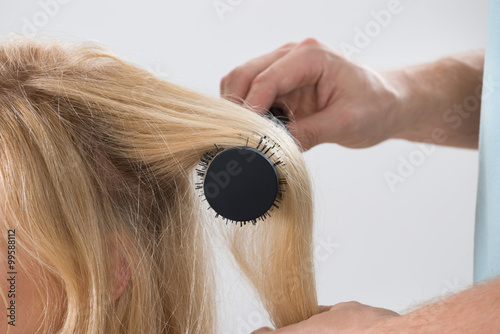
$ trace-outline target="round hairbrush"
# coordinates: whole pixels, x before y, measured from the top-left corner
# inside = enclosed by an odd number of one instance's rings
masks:
[[[280,178],[278,169],[282,167],[282,160],[273,161],[277,148],[276,143],[272,147],[269,142],[264,136],[256,147],[246,146],[239,146],[223,149],[216,145],[217,150],[206,154],[200,163],[200,167],[197,171],[202,180],[197,183],[197,189],[201,189],[210,209],[216,212],[216,217],[220,216],[228,221],[244,224],[251,221],[254,225],[258,221],[271,216],[270,211],[274,208],[278,208],[284,192],[283,186],[286,182],[285,178]]]

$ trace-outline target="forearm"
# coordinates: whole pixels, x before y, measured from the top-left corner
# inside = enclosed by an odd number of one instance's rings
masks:
[[[481,95],[484,60],[484,50],[465,53],[441,59],[433,63],[415,66],[387,73],[397,89],[400,93],[401,101],[398,112],[403,123],[401,131],[397,133],[395,137],[414,141],[432,142],[436,144],[451,146],[471,148],[477,148],[478,141]]]
[[[500,278],[493,281],[479,285],[475,287],[452,296],[444,300],[428,305],[417,310],[402,316],[394,318],[389,322],[385,323],[383,328],[378,328],[376,333],[405,333],[403,334],[424,333],[432,334],[451,333],[461,334],[472,333],[478,333],[487,334],[500,333]]]

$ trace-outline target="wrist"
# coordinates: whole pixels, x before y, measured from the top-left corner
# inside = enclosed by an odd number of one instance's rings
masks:
[[[422,133],[429,121],[427,112],[432,109],[432,95],[427,92],[426,83],[418,77],[418,73],[412,68],[406,68],[383,73],[388,87],[392,93],[394,101],[392,104],[393,108],[390,112],[394,120],[394,124],[389,138],[394,138],[412,140],[419,140],[418,136]]]
[[[479,125],[479,106],[473,111],[463,112],[463,103],[467,97],[477,95],[477,90],[481,87],[483,68],[482,62],[484,58],[483,53],[475,51],[463,54],[442,58],[434,62],[404,68],[385,73],[387,80],[394,88],[399,101],[399,108],[394,112],[397,120],[392,137],[414,141],[429,141],[442,144],[445,139],[447,145],[471,148],[477,146],[477,137]],[[459,121],[455,121],[457,117],[461,117]]]

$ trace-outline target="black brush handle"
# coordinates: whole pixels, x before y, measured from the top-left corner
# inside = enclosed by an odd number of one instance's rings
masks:
[[[278,107],[271,107],[269,110],[269,111],[274,117],[280,121],[285,125],[290,122],[290,120],[286,112],[282,108]]]

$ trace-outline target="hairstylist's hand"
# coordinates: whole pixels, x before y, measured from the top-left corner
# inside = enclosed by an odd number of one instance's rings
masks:
[[[370,69],[354,63],[338,55],[324,45],[313,39],[307,39],[299,43],[287,44],[270,53],[252,60],[236,68],[221,80],[221,96],[240,104],[244,100],[259,112],[272,106],[288,106],[293,114],[289,115],[290,119],[289,128],[292,134],[306,150],[318,144],[327,142],[336,143],[349,147],[368,147],[389,138],[399,131],[403,125],[398,115],[401,104],[398,91],[390,78],[391,74],[382,75]]]
[[[302,322],[275,330],[265,327],[251,333],[254,334],[263,334],[267,333],[278,334],[362,334],[385,333],[401,333],[404,329],[401,324],[396,321],[399,317],[398,313],[385,309],[372,307],[356,302],[346,302],[337,304],[333,306],[320,306],[320,313]]]

